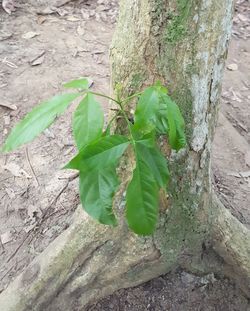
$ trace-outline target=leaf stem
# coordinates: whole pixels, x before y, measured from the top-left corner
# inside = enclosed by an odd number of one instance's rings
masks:
[[[98,96],[108,99],[113,101],[117,104],[119,105],[119,101],[118,101],[111,97],[100,93],[89,91],[85,92],[88,93]]]
[[[121,111],[119,110],[118,110],[108,123],[106,127],[105,133],[108,129],[109,129],[113,121],[117,118]]]
[[[135,97],[137,97],[141,95],[143,93],[141,92],[137,93],[136,93],[128,97],[121,101],[121,103],[125,103],[129,101]]]

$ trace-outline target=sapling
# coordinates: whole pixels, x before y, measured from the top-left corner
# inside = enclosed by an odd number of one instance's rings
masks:
[[[83,78],[65,83],[64,88],[73,89],[74,92],[55,96],[37,106],[20,121],[11,131],[2,148],[2,152],[9,152],[32,140],[52,124],[56,117],[63,113],[75,99],[81,98],[80,102],[74,113],[72,122],[73,134],[78,152],[64,168],[79,170],[79,189],[82,206],[87,213],[102,224],[116,226],[117,221],[113,207],[113,198],[119,186],[119,181],[116,170],[119,165],[119,161],[127,149],[131,149],[134,155],[135,165],[132,178],[126,189],[126,211],[125,215],[129,228],[136,233],[142,235],[152,234],[156,226],[159,206],[159,195],[160,189],[166,189],[169,178],[167,159],[162,153],[157,144],[158,137],[165,134],[171,148],[178,151],[186,145],[183,118],[178,107],[168,94],[167,89],[159,82],[146,88],[141,92],[122,99],[118,92],[117,99],[101,94],[93,92],[89,89],[88,79]],[[111,101],[117,106],[114,117],[104,127],[104,114],[97,97],[104,97]],[[123,119],[126,129],[122,135],[114,132],[112,125],[118,117]],[[128,110],[129,104],[134,100],[138,101],[133,116]]]

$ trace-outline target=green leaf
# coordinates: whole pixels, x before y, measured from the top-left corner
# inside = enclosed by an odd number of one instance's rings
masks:
[[[80,172],[80,196],[82,204],[87,213],[100,222],[109,225],[116,225],[117,223],[114,215],[112,211],[112,203],[114,194],[119,184],[116,174],[116,167],[120,158],[130,143],[126,137],[119,135],[114,135],[112,136],[105,136],[82,148],[76,157],[71,160],[66,166],[66,168],[78,169]]]
[[[150,87],[145,89],[143,93],[141,95],[137,104],[134,117],[134,127],[133,125],[134,130],[142,132],[144,134],[152,131],[155,127],[156,117],[156,113],[159,106],[159,98],[157,89],[154,87]]]
[[[136,167],[133,173],[132,179],[128,186],[126,196],[126,216],[130,229],[134,231],[135,233],[143,235],[147,235],[152,234],[155,228],[157,220],[158,212],[159,188],[154,174],[158,175],[151,168],[148,161],[143,158],[145,158],[144,151],[145,145],[141,144],[140,147],[137,143],[135,147],[136,159]],[[161,178],[159,178],[158,183],[162,183]]]
[[[67,88],[82,89],[88,89],[89,87],[89,82],[87,78],[80,78],[82,79],[73,80],[64,84],[63,83],[63,87]]]
[[[169,126],[168,128],[167,113],[167,108],[165,104],[160,99],[160,103],[158,111],[156,113],[156,121],[155,126],[156,124],[156,130],[158,134],[168,134]]]
[[[126,201],[127,203],[126,215],[129,226],[135,233],[145,235],[151,234],[154,231],[157,219],[158,211],[158,206],[159,188],[165,188],[169,178],[169,173],[166,159],[162,154],[156,145],[154,133],[149,133],[142,139],[135,142],[136,167],[133,173],[133,177],[127,189]]]
[[[168,89],[164,86],[162,85],[161,81],[158,80],[154,85],[157,90],[166,94],[168,94]]]
[[[168,134],[167,111],[166,102],[161,99],[162,95],[166,95],[167,90],[161,85],[157,84],[153,86],[146,89],[142,94],[138,102],[135,113],[135,123],[133,129],[133,133],[134,131],[136,137],[138,137],[138,132],[143,135],[150,132],[155,129],[159,134]]]
[[[73,132],[76,143],[79,150],[84,146],[97,139],[102,136],[102,132],[104,121],[104,117],[101,105],[97,102],[92,94],[87,94],[83,100],[81,101],[74,114],[73,121]]]
[[[109,123],[102,135],[103,136],[111,136],[111,125],[113,124]]]
[[[117,222],[112,210],[113,198],[119,184],[116,174],[116,168],[114,164],[109,167],[103,168],[103,169],[80,172],[79,179],[80,177],[80,197],[82,205],[85,211],[91,216],[98,221],[103,224],[115,226]]]
[[[67,166],[67,168],[74,168],[80,170],[80,196],[83,207],[89,215],[96,219],[101,223],[115,226],[117,222],[112,211],[112,203],[114,194],[119,184],[116,174],[116,167],[120,158],[125,150],[128,146],[129,142],[126,137],[117,135],[107,136],[102,137],[93,143],[82,149],[79,153]]]
[[[118,135],[114,135],[110,136],[105,136],[90,144],[83,148],[64,168],[76,169],[82,171],[86,171],[96,169],[96,170],[111,166],[116,164],[128,146],[130,141],[124,136]]]
[[[24,119],[17,124],[12,130],[5,143],[2,150],[7,152],[15,149],[21,145],[31,141],[38,135],[48,127],[49,127],[54,120],[58,115],[62,114],[71,102],[82,94],[71,93],[71,94],[58,95],[47,101],[42,103],[34,108],[31,112],[26,115]]]
[[[156,181],[159,188],[165,188],[169,179],[169,172],[167,164],[167,161],[161,152],[155,144],[153,146],[149,147],[144,144],[146,143],[142,143],[138,141],[137,144],[137,150],[139,154],[143,155],[142,159],[149,168]]]
[[[179,109],[179,108],[173,100],[167,95],[164,96],[164,101],[166,102],[167,108],[167,117],[169,129],[169,134],[168,132],[169,138],[169,142],[172,148],[178,151],[180,149],[186,146],[185,130],[184,132],[185,125],[184,120]]]
[[[178,150],[185,146],[186,142],[184,130],[184,121],[179,109],[175,102],[167,95],[167,89],[158,82],[155,85],[144,90],[138,102],[135,113],[135,122],[133,128],[133,136],[138,138],[145,134],[153,131],[154,129],[159,134],[166,134],[169,136],[169,140],[170,144],[173,149]]]

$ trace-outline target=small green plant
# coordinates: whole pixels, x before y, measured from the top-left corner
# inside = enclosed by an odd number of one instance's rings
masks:
[[[21,145],[31,141],[39,134],[52,124],[57,116],[63,113],[72,101],[82,96],[82,98],[73,116],[73,135],[79,152],[64,168],[75,169],[79,171],[80,197],[83,207],[88,214],[103,224],[114,226],[118,224],[112,207],[114,195],[119,185],[116,169],[122,156],[127,149],[131,147],[135,160],[135,166],[132,178],[126,189],[126,219],[131,230],[138,234],[144,235],[153,234],[157,221],[159,201],[159,192],[161,188],[166,189],[169,178],[167,161],[157,145],[157,139],[159,135],[167,135],[171,148],[178,150],[185,146],[184,121],[178,107],[167,93],[167,89],[159,83],[146,88],[143,92],[135,94],[124,99],[119,97],[115,99],[108,96],[90,91],[88,79],[80,79],[64,84],[64,88],[73,88],[75,92],[56,96],[49,100],[40,104],[29,113],[13,129],[2,147],[2,151],[7,152],[15,149]],[[95,98],[99,96],[106,97],[117,105],[116,113],[104,130],[104,115],[100,104]],[[112,134],[111,125],[118,117],[123,119],[127,128],[124,135]],[[126,107],[133,100],[138,100],[134,114],[128,113]]]

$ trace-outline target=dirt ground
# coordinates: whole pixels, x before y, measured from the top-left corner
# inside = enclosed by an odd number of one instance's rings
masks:
[[[4,140],[12,126],[28,112],[37,103],[61,91],[61,83],[71,79],[84,76],[91,77],[94,82],[94,90],[109,94],[109,71],[108,50],[115,25],[118,10],[117,1],[99,0],[68,1],[64,0],[35,0],[23,1],[19,0],[16,12],[10,16],[0,9],[0,145]],[[23,268],[70,224],[72,213],[79,203],[76,178],[71,182],[72,173],[60,169],[72,156],[75,151],[71,134],[70,122],[74,104],[54,125],[31,144],[8,155],[0,155],[0,292],[4,290],[11,280],[21,272]],[[233,34],[225,74],[222,97],[222,103],[213,150],[213,160],[214,186],[223,202],[241,222],[250,228],[250,118],[250,1],[238,0],[236,8]],[[179,270],[174,273],[161,277],[135,288],[120,291],[87,308],[90,311],[110,310],[131,311],[149,310],[194,311],[198,310],[231,311],[250,311],[250,304],[231,281],[225,279],[221,280],[212,275],[200,278]],[[104,100],[103,105],[105,114],[107,105]]]

